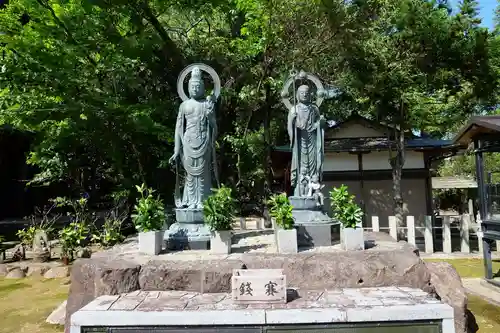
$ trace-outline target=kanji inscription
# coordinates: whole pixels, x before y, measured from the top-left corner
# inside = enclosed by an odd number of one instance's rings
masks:
[[[239,269],[233,271],[232,284],[232,296],[233,302],[241,304],[258,303],[286,303],[286,279],[281,269]]]

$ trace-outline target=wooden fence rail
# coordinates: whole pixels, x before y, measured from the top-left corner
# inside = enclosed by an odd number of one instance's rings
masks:
[[[460,241],[460,253],[471,253],[471,248],[470,243],[471,235],[477,235],[478,249],[482,254],[482,233],[480,232],[480,219],[474,219],[470,214],[464,214],[459,216],[455,215],[451,216],[450,215],[438,216],[442,221],[442,226],[436,226],[432,216],[425,216],[417,221],[414,216],[406,216],[406,225],[398,226],[394,216],[389,216],[385,227],[381,226],[380,219],[378,216],[371,216],[371,226],[364,226],[365,231],[382,232],[388,232],[395,240],[405,240],[410,244],[417,246],[417,240],[423,239],[425,253],[435,253],[435,241],[442,242],[442,251],[445,253],[452,253],[452,229],[458,229]],[[248,218],[240,217],[235,220],[235,228],[242,230],[255,229],[260,230],[264,229],[264,218]],[[441,235],[437,235],[436,230],[441,230]],[[497,243],[497,249],[500,249],[500,244]],[[453,220],[459,223],[452,223]]]

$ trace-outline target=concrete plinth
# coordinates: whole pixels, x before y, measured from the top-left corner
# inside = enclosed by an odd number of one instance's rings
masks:
[[[379,287],[373,288],[318,290],[289,289],[289,301],[278,308],[269,303],[258,304],[258,308],[247,304],[234,304],[230,294],[219,293],[209,294],[179,291],[155,291],[131,292],[113,296],[107,295],[101,296],[71,316],[71,333],[83,333],[85,328],[95,332],[95,328],[110,327],[112,332],[199,332],[360,332],[455,333],[453,325],[454,315],[452,307],[437,300],[426,292],[415,288]],[[252,325],[253,327],[240,327],[244,325]],[[278,329],[274,325],[282,325]]]
[[[175,209],[176,217],[176,222],[170,226],[169,230],[165,232],[164,240],[166,241],[168,250],[185,250],[189,249],[194,250],[205,250],[210,248],[210,238],[211,234],[208,228],[204,225],[203,218],[203,213],[202,209],[177,208],[179,209]]]
[[[295,224],[297,229],[297,241],[299,247],[324,246],[331,246],[337,232],[339,223],[335,220],[331,218],[323,211],[323,206],[318,206],[316,198],[310,197],[295,197],[293,196],[289,198],[290,203],[293,207],[292,214],[295,220]]]

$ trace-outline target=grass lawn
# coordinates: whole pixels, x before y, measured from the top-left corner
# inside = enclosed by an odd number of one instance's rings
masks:
[[[479,327],[479,333],[500,333],[500,308],[491,304],[476,296],[469,295],[468,300],[468,307],[471,312],[475,315],[476,320]]]
[[[474,314],[479,327],[479,333],[500,333],[500,308],[491,304],[477,296],[469,295],[468,302],[468,309]],[[427,259],[424,261],[432,262],[445,261],[451,263],[462,278],[480,278],[484,277],[484,267],[482,259],[455,259],[451,260],[431,259]],[[493,263],[493,273],[500,271],[500,261],[496,259]]]
[[[18,279],[8,279],[0,278],[0,333],[60,333],[64,332],[63,326],[53,325],[45,323],[46,318],[55,308],[67,298],[69,286],[64,284],[68,279],[36,279],[32,278]]]
[[[435,259],[425,259],[425,261],[430,262],[440,262],[445,261],[451,263],[457,271],[462,278],[484,278],[484,267],[482,259],[455,259],[451,260]],[[500,260],[493,260],[492,265],[494,274],[500,271]],[[498,332],[500,333],[500,329]]]
[[[60,333],[64,331],[63,327],[46,324],[45,319],[59,304],[67,298],[69,286],[65,284],[66,279],[40,279],[28,278],[16,280],[0,278],[0,312],[2,317],[0,321],[0,333]],[[500,308],[493,305],[475,296],[469,296],[469,308],[474,314],[480,328],[479,333],[500,333]],[[457,260],[446,260],[452,264],[463,278],[483,277],[483,264],[481,259],[455,259]],[[494,262],[494,272],[500,270],[500,262]],[[426,260],[430,261],[443,261],[441,260]]]

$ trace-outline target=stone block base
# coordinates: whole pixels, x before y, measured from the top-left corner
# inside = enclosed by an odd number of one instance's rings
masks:
[[[210,237],[211,235],[209,229],[204,225],[203,218],[203,213],[202,209],[179,208],[175,210],[176,214],[176,223],[172,224],[169,229],[165,233],[164,239],[169,250],[208,250],[210,247]]]
[[[278,229],[276,232],[276,241],[279,254],[289,254],[298,252],[297,235],[297,229],[286,230],[282,229]]]
[[[419,288],[438,295],[442,300],[455,308],[456,333],[471,333],[463,328],[470,327],[472,318],[465,315],[467,310],[466,293],[456,272],[448,263],[449,270],[434,270],[435,276],[432,280],[426,263],[414,254],[415,250],[403,242],[397,243],[382,233],[365,235],[365,239],[391,243],[393,246],[383,249],[375,248],[363,251],[342,251],[326,253],[316,252],[281,255],[264,253],[236,254],[223,257],[219,260],[210,258],[203,260],[195,256],[191,259],[176,260],[175,256],[163,255],[152,261],[150,256],[134,255],[118,250],[95,253],[90,259],[79,259],[74,262],[71,272],[71,283],[68,300],[65,332],[70,333],[70,316],[79,309],[101,295],[114,295],[135,291],[139,296],[139,291],[186,291],[204,294],[217,293],[230,293],[233,269],[241,269],[243,264],[250,269],[283,269],[287,279],[287,285],[302,290],[322,290],[344,288],[394,286]],[[377,314],[374,320],[380,320]],[[302,300],[309,301],[305,296]],[[150,320],[147,325],[153,325]]]
[[[334,223],[324,224],[311,223],[307,224],[296,224],[298,247],[310,247],[327,246],[331,246],[337,238],[338,232],[338,224]]]
[[[292,196],[288,198],[293,207],[292,214],[294,218],[298,234],[298,246],[301,247],[326,246],[330,246],[338,233],[338,222],[330,217],[323,211],[323,207],[317,205],[317,201],[311,197],[296,197]]]

